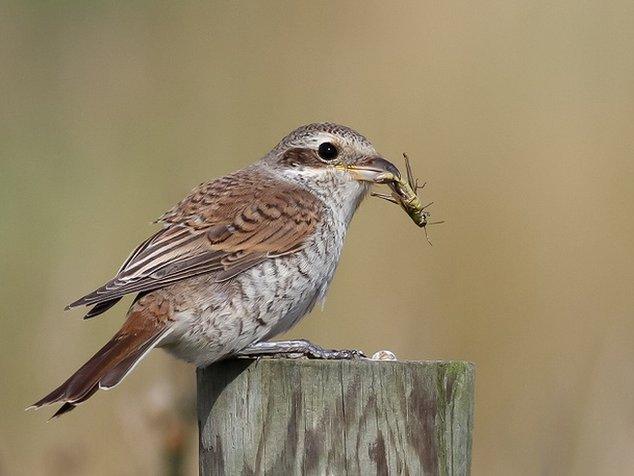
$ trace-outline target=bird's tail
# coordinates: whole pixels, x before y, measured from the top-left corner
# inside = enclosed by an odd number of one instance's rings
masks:
[[[66,381],[42,399],[30,406],[27,410],[56,403],[64,403],[52,417],[57,417],[72,410],[92,396],[98,389],[109,389],[121,382],[143,357],[165,337],[169,334],[170,328],[164,325],[157,325],[155,320],[147,319],[139,312],[130,315],[121,329],[114,335],[112,339]]]

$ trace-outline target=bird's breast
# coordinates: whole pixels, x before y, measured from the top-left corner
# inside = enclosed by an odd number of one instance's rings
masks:
[[[179,317],[179,330],[177,340],[170,350],[178,356],[199,365],[205,365],[241,349],[254,342],[266,340],[286,331],[312,310],[315,305],[324,299],[339,262],[349,222],[358,204],[363,197],[362,193],[350,201],[324,204],[324,213],[321,221],[300,251],[292,254],[269,259],[243,272],[226,282],[216,283],[211,275],[193,278],[189,296],[196,296],[197,305],[191,306]]]

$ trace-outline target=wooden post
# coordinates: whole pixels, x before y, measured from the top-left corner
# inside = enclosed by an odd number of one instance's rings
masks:
[[[356,360],[349,361],[264,359],[224,361],[198,371],[198,405],[200,468],[201,475],[417,475],[466,475],[470,473],[474,396],[474,367],[471,363],[455,361],[436,361],[414,362]]]

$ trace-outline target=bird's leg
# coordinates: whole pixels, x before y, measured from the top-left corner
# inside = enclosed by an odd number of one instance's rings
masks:
[[[314,359],[332,359],[351,360],[365,357],[362,351],[354,350],[337,350],[325,349],[306,340],[293,340],[262,342],[254,343],[234,355],[237,357],[242,358],[276,357],[291,358],[299,358],[304,357]]]

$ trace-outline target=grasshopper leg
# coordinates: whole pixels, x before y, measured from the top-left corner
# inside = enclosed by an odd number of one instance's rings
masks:
[[[417,178],[415,181],[414,191],[417,192],[420,190],[421,190],[426,186],[427,182],[423,182],[421,186]]]
[[[410,187],[415,191],[417,186],[416,182],[413,176],[413,172],[409,158],[406,153],[402,153],[405,160],[407,179],[407,181]]]
[[[371,193],[371,196],[380,198],[388,201],[392,203],[399,204],[399,202],[390,195],[378,193],[373,193],[375,192]]]

